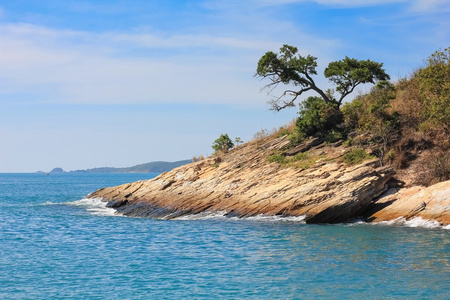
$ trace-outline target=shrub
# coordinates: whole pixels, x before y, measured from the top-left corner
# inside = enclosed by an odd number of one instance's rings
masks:
[[[269,162],[275,162],[281,164],[285,163],[286,161],[286,157],[284,155],[280,154],[275,154],[268,157],[268,159]]]
[[[438,152],[431,153],[425,156],[425,160],[423,165],[424,169],[423,176],[421,176],[421,182],[418,182],[418,184],[422,184],[428,186],[443,181],[450,180],[450,155],[448,151],[436,151]]]
[[[367,153],[364,149],[358,148],[356,148],[346,153],[343,157],[344,162],[348,163],[349,164],[358,164],[369,158],[373,158],[372,156]]]
[[[226,152],[230,149],[234,147],[234,144],[227,134],[221,134],[219,138],[215,140],[212,146],[216,153],[217,152],[221,151],[222,152]]]
[[[354,139],[352,138],[350,138],[346,140],[343,142],[343,144],[345,147],[349,147],[353,145],[354,143]]]
[[[266,129],[263,129],[258,132],[254,134],[253,139],[257,141],[267,137],[270,136],[271,133]]]
[[[346,128],[349,130],[357,129],[359,126],[359,122],[363,113],[363,105],[362,96],[361,96],[351,101],[353,102],[349,102],[345,103],[341,109],[343,116],[344,123]]]
[[[344,137],[343,133],[337,130],[333,129],[325,134],[324,138],[323,138],[326,143],[333,143],[343,139]]]
[[[234,144],[238,146],[244,143],[241,139],[240,137],[236,137],[234,141]]]
[[[291,157],[286,157],[285,155],[279,154],[274,154],[268,157],[268,161],[271,162],[275,162],[280,164],[284,167],[292,167],[304,169],[308,169],[314,165],[318,158],[319,157],[310,157],[308,153],[309,152],[301,152]]]
[[[420,95],[424,104],[422,112],[425,118],[425,123],[429,123],[428,128],[445,126],[450,124],[450,47],[442,51],[437,51],[428,58],[426,67],[417,72],[417,77],[419,81],[419,85]]]
[[[294,133],[296,129],[296,119],[294,119],[286,125],[279,128],[275,133],[277,137],[288,136],[288,137]]]
[[[292,133],[287,136],[287,137],[290,142],[292,146],[295,145],[296,145],[304,141],[306,137],[306,136],[299,131],[297,127]]]
[[[308,153],[306,152],[300,152],[298,153],[292,157],[291,161],[294,162],[307,159],[308,157]]]
[[[292,166],[296,168],[305,170],[310,168],[314,166],[316,162],[319,157],[315,156],[311,157],[308,157],[306,158],[293,163]]]
[[[300,133],[307,136],[311,136],[317,133],[322,134],[336,128],[338,124],[342,123],[343,119],[342,114],[338,108],[337,104],[331,103],[326,103],[321,97],[308,97],[300,106],[300,116],[297,120],[296,125]]]

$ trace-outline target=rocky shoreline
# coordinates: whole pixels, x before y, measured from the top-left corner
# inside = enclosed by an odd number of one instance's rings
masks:
[[[343,163],[341,158],[349,149],[339,144],[329,145],[322,143],[314,143],[300,147],[298,151],[307,151],[307,155],[311,158],[307,167],[286,167],[268,160],[268,156],[284,151],[289,143],[286,137],[261,139],[237,147],[226,154],[213,157],[176,168],[153,179],[101,189],[89,195],[90,198],[100,198],[123,215],[138,217],[163,218],[168,219],[203,213],[223,212],[226,216],[241,217],[248,217],[260,215],[275,216],[304,216],[305,223],[338,223],[362,217],[369,222],[389,221],[402,217],[408,220],[417,217],[438,222],[443,225],[450,225],[450,181],[440,183],[427,188],[421,187],[399,188],[393,180],[395,173],[390,166],[379,167],[378,159],[368,160],[356,165],[350,165]]]

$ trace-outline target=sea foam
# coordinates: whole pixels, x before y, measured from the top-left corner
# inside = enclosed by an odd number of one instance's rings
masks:
[[[409,227],[433,228],[435,228],[450,229],[450,225],[443,226],[442,224],[437,221],[431,220],[427,220],[420,217],[415,217],[411,219],[408,220],[403,217],[399,217],[399,218],[389,221],[383,221],[372,223],[376,225],[378,224],[381,225],[389,225]]]
[[[246,220],[268,222],[289,222],[306,224],[305,223],[306,216],[279,216],[259,215],[248,217],[229,217],[227,211],[206,211],[196,214],[190,214],[174,218],[173,220],[218,220],[222,219],[231,220]],[[370,223],[358,219],[346,225],[351,225],[366,224],[392,226],[414,227],[425,228],[438,228],[450,230],[450,225],[443,225],[437,221],[427,220],[420,217],[416,217],[408,220],[402,217],[393,220]],[[107,203],[101,200],[101,198],[83,198],[83,199],[66,203],[69,205],[83,207],[91,214],[99,216],[124,216],[116,211],[115,209],[107,207]],[[161,219],[172,219],[170,214]],[[55,204],[53,203],[44,203],[47,204]]]
[[[101,198],[82,198],[84,199],[66,203],[69,205],[81,207],[83,207],[90,213],[94,215],[101,216],[122,216],[118,213],[117,213],[115,209],[107,207],[107,203],[101,200]]]
[[[239,220],[249,220],[253,221],[276,222],[292,222],[305,223],[305,216],[286,216],[288,217],[278,216],[259,215],[248,217],[231,217],[227,216],[227,212],[225,211],[211,212],[213,211],[207,211],[196,214],[190,214],[175,218],[175,220],[207,220],[216,219]]]

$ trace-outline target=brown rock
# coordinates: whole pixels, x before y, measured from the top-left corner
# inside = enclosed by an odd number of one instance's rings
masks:
[[[122,214],[141,217],[174,218],[188,214],[195,214],[203,212],[223,212],[228,215],[241,217],[259,215],[304,216],[307,223],[331,223],[342,222],[359,215],[371,205],[372,201],[386,190],[388,180],[395,174],[390,167],[376,168],[372,160],[356,166],[349,166],[333,161],[320,159],[310,169],[282,168],[278,163],[268,163],[267,157],[277,151],[281,151],[289,141],[284,137],[275,139],[270,138],[240,146],[223,156],[220,162],[212,158],[182,166],[148,181],[142,181],[98,190],[89,197],[101,197]],[[335,153],[344,152],[343,149],[332,148]]]
[[[417,217],[421,217],[423,219],[437,221],[444,225],[450,224],[450,181],[445,181],[426,188],[418,186],[400,190],[392,189],[375,201],[373,205],[366,214],[368,221],[374,222],[394,220],[398,218],[404,218],[407,220]]]

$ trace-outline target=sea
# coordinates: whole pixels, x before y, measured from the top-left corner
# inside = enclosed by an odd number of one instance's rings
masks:
[[[88,194],[100,188],[153,178],[158,174],[93,174],[73,173],[53,174],[0,174],[0,299],[450,299],[450,229],[435,223],[422,220],[369,224],[358,222],[335,225],[306,225],[301,218],[281,218],[261,216],[246,219],[228,218],[219,213],[189,216],[174,220],[135,218],[117,215],[101,201],[85,198]]]

